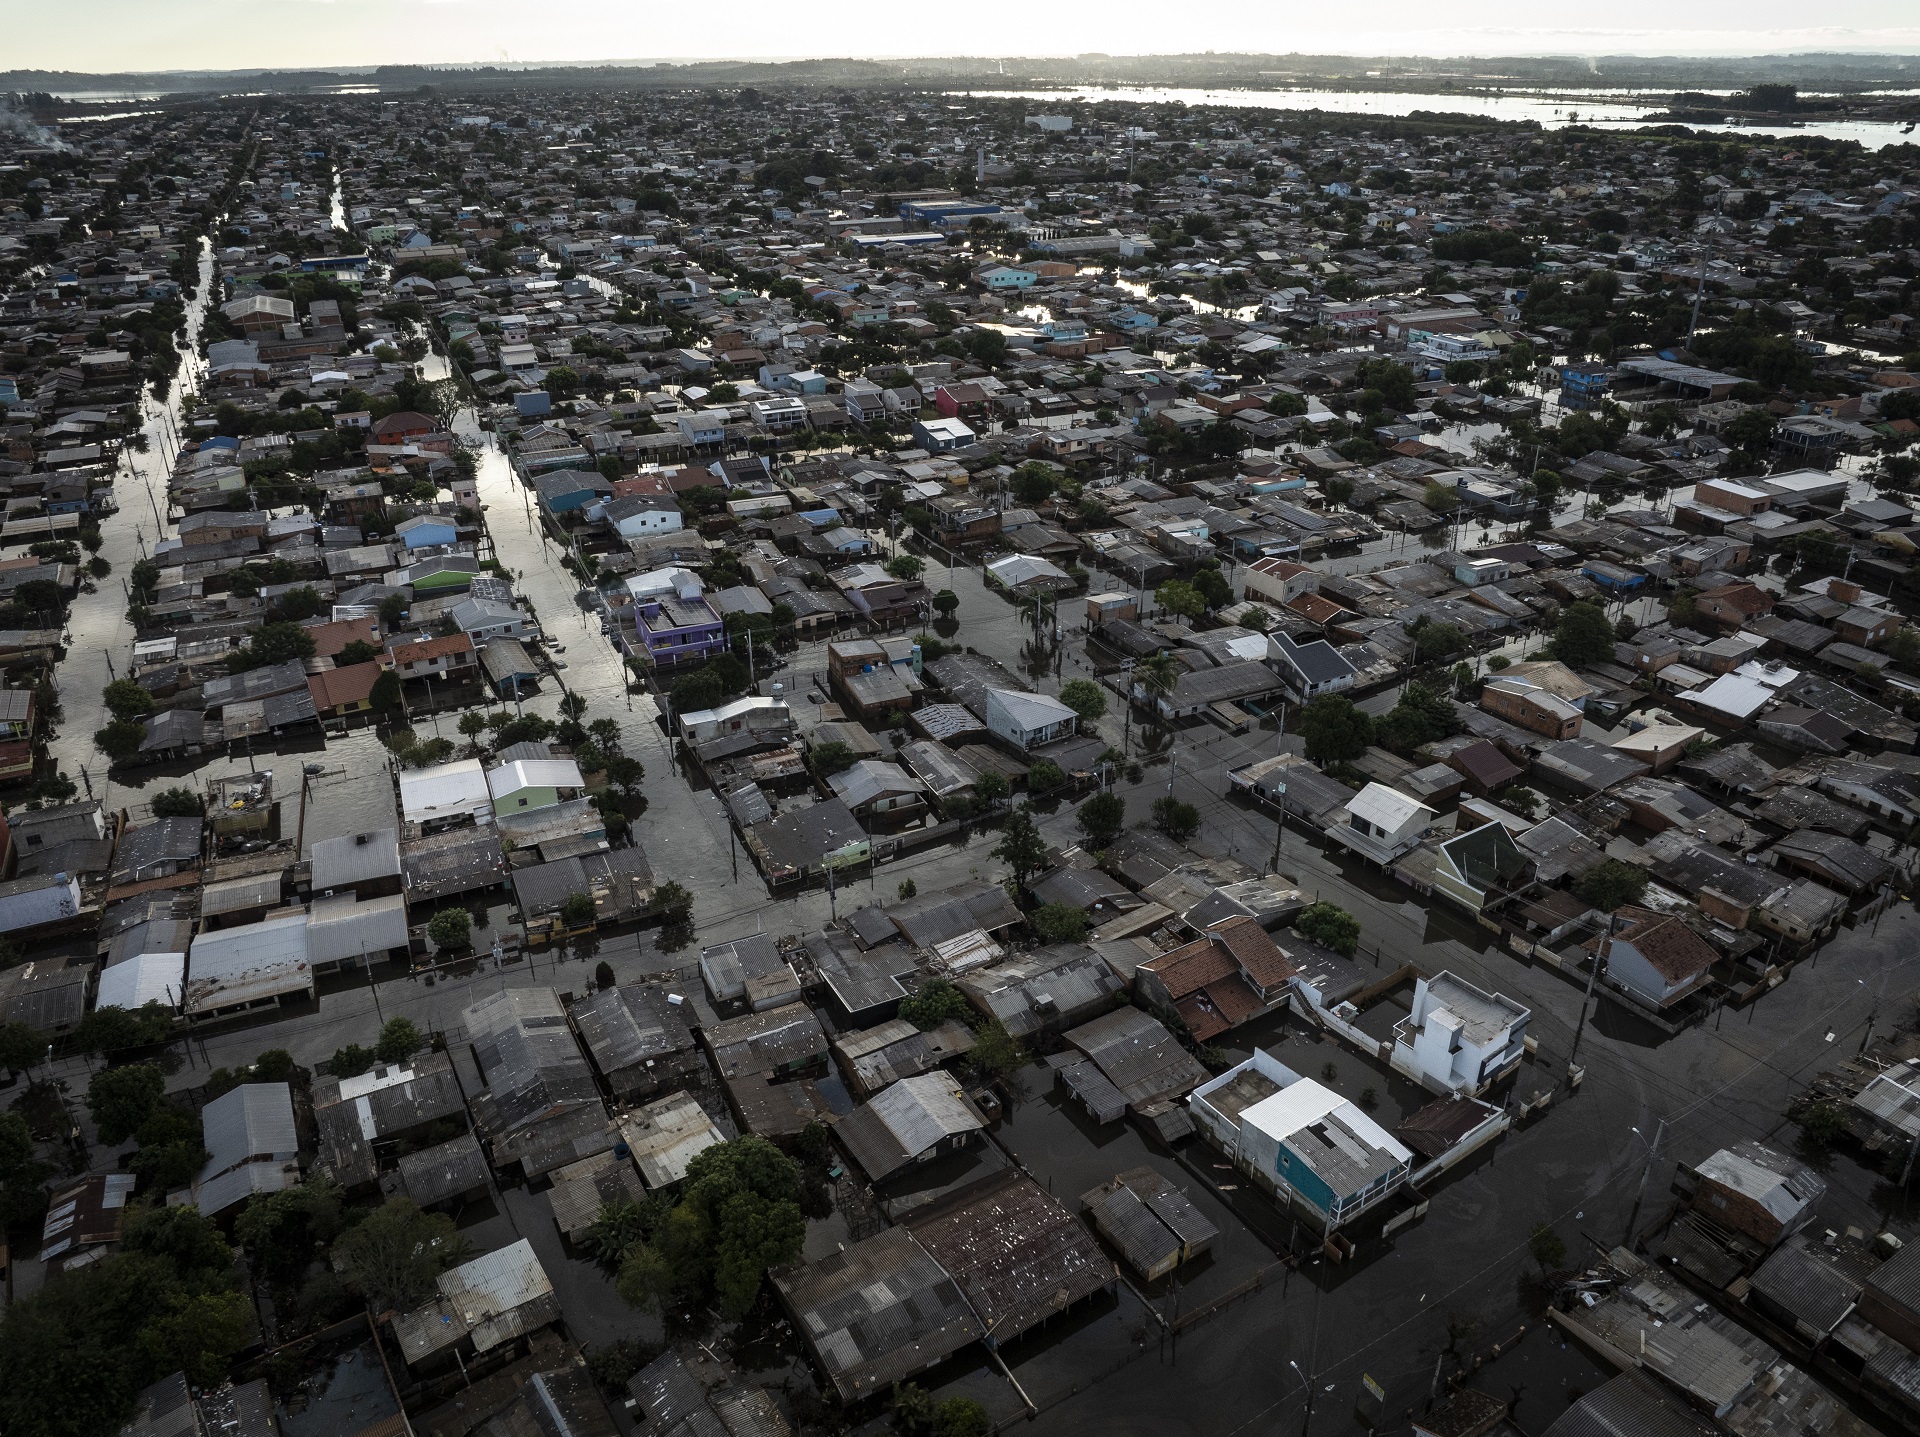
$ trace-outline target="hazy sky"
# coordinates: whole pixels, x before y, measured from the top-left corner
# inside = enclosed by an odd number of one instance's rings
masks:
[[[1443,7],[1426,0],[1383,0],[1337,5],[1286,0],[1195,0],[1175,5],[1138,0],[988,0],[937,6],[846,0],[826,4],[744,0],[714,6],[587,0],[532,5],[523,0],[0,0],[0,67],[93,71],[342,66],[400,62],[475,62],[708,57],[892,56],[1240,51],[1381,54],[1748,54],[1791,50],[1920,52],[1920,9],[1913,0],[1832,0],[1817,6],[1786,0],[1707,0],[1683,6],[1664,0],[1620,0],[1581,12],[1602,25],[1556,29],[1542,23],[1568,13],[1532,0],[1487,0]],[[1433,29],[1439,13],[1472,21],[1468,28]]]

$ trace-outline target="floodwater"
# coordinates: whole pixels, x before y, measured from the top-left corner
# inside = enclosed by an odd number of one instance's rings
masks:
[[[1532,121],[1552,130],[1580,123],[1601,128],[1639,127],[1655,123],[1649,116],[1664,105],[1635,104],[1532,93],[1415,93],[1296,89],[1260,90],[1154,88],[1116,88],[1086,86],[1049,90],[991,90],[952,92],[989,98],[1023,99],[1049,103],[1114,101],[1150,104],[1171,104],[1406,117],[1417,111],[1478,116],[1508,122]],[[1904,141],[1900,125],[1888,122],[1828,121],[1786,129],[1728,123],[1689,123],[1689,128],[1703,132],[1802,135],[1854,141],[1873,151]]]

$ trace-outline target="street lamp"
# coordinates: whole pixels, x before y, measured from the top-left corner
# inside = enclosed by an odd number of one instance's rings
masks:
[[[1300,1368],[1296,1360],[1289,1359],[1289,1365],[1302,1382],[1306,1400],[1302,1429],[1302,1437],[1307,1437],[1310,1427],[1315,1393],[1313,1383]]]

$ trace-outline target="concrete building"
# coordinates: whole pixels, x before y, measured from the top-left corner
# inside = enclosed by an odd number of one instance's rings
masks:
[[[1385,1201],[1405,1184],[1413,1152],[1340,1094],[1292,1071],[1261,1049],[1255,1055],[1194,1092],[1189,1104],[1196,1125],[1243,1172],[1321,1230],[1329,1234]]]
[[[1391,1066],[1435,1093],[1451,1097],[1476,1096],[1516,1071],[1522,1057],[1529,1010],[1499,994],[1490,994],[1445,971],[1433,977],[1417,979],[1410,1015],[1395,1026]]]

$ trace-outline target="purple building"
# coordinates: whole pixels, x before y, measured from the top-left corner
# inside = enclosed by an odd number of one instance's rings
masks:
[[[721,617],[699,594],[681,595],[672,592],[638,598],[633,606],[635,629],[629,650],[636,654],[644,652],[657,667],[672,667],[682,663],[701,661],[725,648],[724,626]]]

